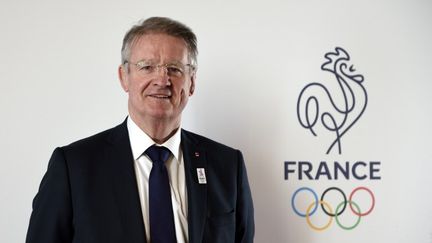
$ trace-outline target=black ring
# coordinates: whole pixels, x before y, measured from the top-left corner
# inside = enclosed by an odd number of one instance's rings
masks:
[[[339,213],[337,213],[337,216],[341,216],[339,215],[342,214],[346,208],[347,204],[347,201],[345,193],[339,188],[337,187],[329,187],[331,188],[327,188],[323,193],[320,200],[323,201],[324,201],[324,198],[325,194],[331,190],[336,190],[340,192],[343,196],[344,200],[344,205],[342,209]],[[325,214],[326,214],[331,217],[335,217],[336,215],[336,214],[332,214],[326,211],[326,210],[323,203],[322,205],[321,203],[321,207]]]

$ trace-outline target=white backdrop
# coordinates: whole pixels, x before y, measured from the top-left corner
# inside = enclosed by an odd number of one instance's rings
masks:
[[[275,1],[220,1],[209,3],[202,1],[118,1],[0,0],[0,51],[1,55],[0,76],[1,81],[0,98],[1,119],[0,134],[1,165],[0,170],[0,242],[24,242],[33,200],[53,149],[120,123],[127,116],[126,97],[119,84],[116,72],[120,59],[121,40],[125,32],[139,19],[154,16],[167,16],[188,24],[197,33],[199,44],[199,65],[197,91],[184,114],[183,127],[242,150],[245,156],[255,205],[256,223],[256,242],[324,243],[335,242],[403,242],[432,243],[432,224],[428,219],[432,216],[431,139],[432,131],[431,97],[432,55],[432,2],[419,0],[401,1]],[[326,156],[328,141],[313,136],[298,123],[296,111],[297,99],[302,88],[310,82],[326,82],[335,78],[320,70],[326,52],[332,51],[338,45],[348,51],[358,72],[364,75],[369,102],[364,114],[342,139],[343,154],[339,155],[336,150]],[[293,192],[301,186],[309,186],[321,194],[327,187],[338,186],[348,193],[356,186],[367,186],[375,192],[376,204],[373,212],[364,218],[357,228],[349,231],[341,229],[335,222],[325,231],[317,232],[309,228],[304,219],[294,214],[290,203]],[[286,160],[331,161],[381,160],[380,180],[312,180],[284,179],[284,164]],[[319,224],[327,219],[321,214],[314,223]]]

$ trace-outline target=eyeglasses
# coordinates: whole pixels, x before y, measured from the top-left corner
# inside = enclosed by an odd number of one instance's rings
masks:
[[[185,73],[189,69],[194,70],[195,66],[191,64],[174,63],[160,64],[152,64],[146,61],[142,60],[143,61],[139,61],[136,63],[132,63],[128,61],[125,61],[124,64],[128,64],[127,63],[135,65],[138,69],[139,74],[143,76],[149,76],[154,75],[154,74],[159,72],[162,67],[170,77],[179,78],[180,78],[184,77]]]

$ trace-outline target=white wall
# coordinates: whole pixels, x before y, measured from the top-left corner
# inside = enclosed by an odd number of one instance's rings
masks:
[[[116,1],[2,0],[0,4],[0,78],[0,108],[2,116],[0,130],[0,149],[2,157],[0,164],[0,242],[24,242],[32,201],[53,149],[120,123],[127,116],[126,97],[118,83],[116,71],[120,58],[121,39],[129,27],[140,19],[156,15],[174,18],[189,25],[197,33],[200,51],[197,90],[184,115],[184,127],[243,150],[246,160],[255,204],[256,222],[256,242],[432,242],[431,203],[431,128],[432,24],[432,3],[428,1],[371,1],[220,1],[209,3],[202,1]],[[297,122],[296,103],[300,90],[308,83],[332,78],[320,70],[324,54],[338,46],[342,46],[349,52],[358,71],[366,77],[364,83],[369,95],[369,103],[365,113],[343,139],[343,154],[332,153],[325,156],[326,142],[314,137]],[[291,195],[299,186],[310,186],[320,191],[335,184],[348,191],[361,184],[373,188],[377,200],[374,212],[363,219],[358,228],[346,232],[334,225],[324,232],[316,232],[307,227],[304,219],[295,215],[290,205]],[[283,180],[283,163],[287,160],[381,160],[381,181],[331,181]]]

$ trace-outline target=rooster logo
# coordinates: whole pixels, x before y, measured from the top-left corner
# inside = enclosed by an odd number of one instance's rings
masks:
[[[331,73],[334,77],[333,83],[321,83],[315,82],[307,84],[300,93],[297,104],[297,115],[301,126],[309,130],[314,136],[318,136],[316,130],[321,126],[336,136],[327,149],[326,155],[337,145],[339,155],[342,152],[341,141],[342,136],[355,124],[365,111],[367,105],[368,99],[367,93],[363,85],[364,78],[363,75],[357,73],[352,64],[349,54],[342,48],[336,47],[334,52],[329,52],[324,55],[326,61],[321,65],[321,70]],[[322,103],[326,102],[328,105],[320,105],[320,101]]]

